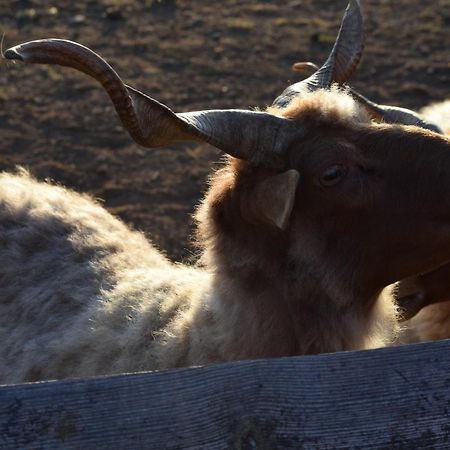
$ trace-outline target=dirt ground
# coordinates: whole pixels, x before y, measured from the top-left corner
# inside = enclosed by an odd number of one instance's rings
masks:
[[[301,60],[324,61],[332,46],[347,0],[224,0],[220,2],[201,0],[130,0],[68,1],[0,0],[0,31],[5,33],[4,49],[30,39],[57,37],[75,40],[92,48],[108,60],[127,83],[163,102],[176,111],[217,108],[265,107],[291,82],[298,81],[301,77],[290,70],[291,63]],[[49,178],[80,191],[86,191],[103,200],[108,209],[136,228],[142,230],[175,261],[195,258],[195,251],[189,240],[192,229],[190,215],[205,189],[208,174],[220,164],[221,153],[208,145],[183,144],[156,150],[144,149],[133,143],[121,126],[105,93],[92,79],[66,68],[0,62],[0,170],[11,170],[17,165],[25,166],[40,179]],[[415,109],[450,96],[450,0],[362,0],[367,38],[364,59],[352,82],[355,88],[376,101]]]

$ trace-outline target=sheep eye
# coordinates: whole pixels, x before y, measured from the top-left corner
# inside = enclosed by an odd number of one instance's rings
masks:
[[[338,183],[342,179],[344,178],[347,172],[347,168],[342,165],[332,165],[325,170],[322,174],[320,178],[320,183],[324,186],[332,186]]]

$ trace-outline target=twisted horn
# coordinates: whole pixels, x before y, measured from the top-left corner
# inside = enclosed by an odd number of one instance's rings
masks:
[[[273,102],[273,106],[284,108],[295,98],[307,92],[316,90],[322,88],[327,88],[333,83],[344,84],[351,76],[357,67],[361,58],[364,45],[364,36],[362,15],[361,11],[360,0],[350,0],[344,15],[338,35],[332,50],[325,63],[312,75],[306,79],[290,86]],[[306,65],[301,62],[302,68]]]
[[[209,110],[184,113],[175,113],[165,105],[129,86],[125,85],[111,66],[102,58],[90,49],[72,41],[56,39],[45,39],[25,43],[9,49],[3,55],[7,58],[32,63],[55,64],[74,68],[96,79],[104,88],[110,97],[122,123],[134,140],[141,145],[150,148],[164,146],[179,141],[198,141],[207,142],[235,157],[246,160],[255,165],[276,169],[281,169],[285,166],[284,153],[290,142],[301,133],[299,126],[292,121],[268,113],[245,110]]]
[[[411,110],[394,106],[380,105],[370,100],[350,87],[349,91],[356,100],[365,107],[371,117],[376,120],[394,124],[411,125],[417,126],[426,129],[442,134],[444,134],[441,128],[435,124],[428,122],[415,112]]]
[[[368,99],[353,88],[346,84],[347,90],[360,104],[364,106],[371,118],[377,121],[394,124],[413,125],[436,132],[440,134],[444,134],[443,130],[437,125],[423,119],[420,115],[413,111],[408,109],[394,106],[380,105]],[[309,62],[297,62],[291,67],[295,71],[300,72],[308,70],[317,66],[313,63]]]
[[[444,134],[440,127],[435,124],[426,121],[418,114],[411,110],[394,106],[380,105],[370,100],[348,85],[346,85],[348,92],[361,104],[365,107],[371,118],[377,121],[382,121],[387,123],[391,123],[407,125],[412,125],[427,129],[442,134]],[[301,72],[317,68],[315,64],[311,62],[298,62],[292,65],[292,71]]]
[[[442,134],[444,133],[441,128],[435,124],[428,122],[415,112],[411,110],[394,106],[380,105],[370,100],[346,84],[348,91],[360,104],[364,106],[372,119],[389,123],[408,125],[412,125],[427,129]],[[315,77],[317,73],[324,68],[318,69],[318,66],[312,62],[297,62],[292,65],[292,70],[299,72],[304,72],[312,69],[317,71],[312,77]],[[359,60],[354,58],[353,64],[348,67],[349,71],[347,72],[344,70],[338,73],[342,76],[341,81],[345,84],[346,78],[342,75],[349,72],[351,76],[350,66],[354,71]],[[308,85],[308,78],[288,88],[288,90],[296,86],[306,90],[311,89]],[[338,82],[338,77],[332,80]],[[339,42],[339,35],[335,45]],[[344,16],[343,25],[345,20]],[[341,59],[345,61],[343,57]]]

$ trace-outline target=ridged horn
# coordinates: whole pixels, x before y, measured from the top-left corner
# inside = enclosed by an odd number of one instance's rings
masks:
[[[408,125],[413,125],[439,133],[443,135],[443,130],[438,126],[423,119],[420,115],[413,111],[408,109],[394,106],[380,105],[370,100],[350,87],[349,91],[356,100],[365,107],[372,119],[386,123]]]
[[[408,125],[412,125],[427,129],[442,134],[444,133],[439,126],[423,119],[420,115],[413,111],[408,109],[394,106],[380,105],[370,100],[351,87],[346,85],[348,91],[360,104],[364,106],[372,119],[381,122]],[[298,62],[292,65],[292,70],[299,72],[309,71],[317,67],[313,62]]]
[[[362,54],[364,46],[364,36],[362,14],[359,0],[350,0],[341,23],[341,26],[336,40],[331,52],[326,61],[315,73],[306,79],[294,84],[290,86],[273,102],[273,106],[284,108],[295,98],[307,92],[314,91],[321,88],[328,88],[332,83],[343,84],[349,79],[359,64]]]
[[[284,153],[290,142],[302,133],[297,123],[268,113],[245,110],[210,110],[181,113],[175,113],[165,105],[129,86],[125,85],[119,76],[105,60],[88,48],[75,42],[58,39],[45,39],[27,42],[9,49],[4,54],[5,58],[31,63],[54,64],[74,68],[92,77],[102,85],[108,94],[124,126],[135,141],[141,145],[150,148],[164,146],[180,141],[196,141],[207,142],[235,157],[246,160],[255,165],[281,170],[285,165]]]

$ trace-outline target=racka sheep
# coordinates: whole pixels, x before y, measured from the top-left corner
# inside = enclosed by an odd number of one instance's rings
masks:
[[[212,176],[210,188],[196,214],[199,244],[203,247],[203,268],[172,265],[138,233],[130,230],[89,198],[33,179],[25,173],[0,176],[0,329],[2,344],[0,352],[0,381],[13,382],[167,368],[249,358],[295,355],[377,347],[394,340],[397,325],[395,305],[390,295],[382,295],[384,286],[415,273],[432,269],[450,258],[449,205],[450,139],[417,127],[371,123],[365,109],[347,93],[329,85],[339,77],[340,68],[351,73],[340,58],[339,48],[344,48],[352,67],[361,54],[359,47],[338,45],[361,23],[348,19],[356,16],[352,1],[329,59],[301,88],[287,89],[266,112],[218,110],[176,114],[162,104],[124,84],[110,66],[91,50],[70,41],[48,40],[30,42],[4,52],[7,58],[30,62],[53,63],[75,67],[103,83],[125,127],[137,142],[148,147],[163,146],[179,140],[207,141],[231,155],[225,167]]]

